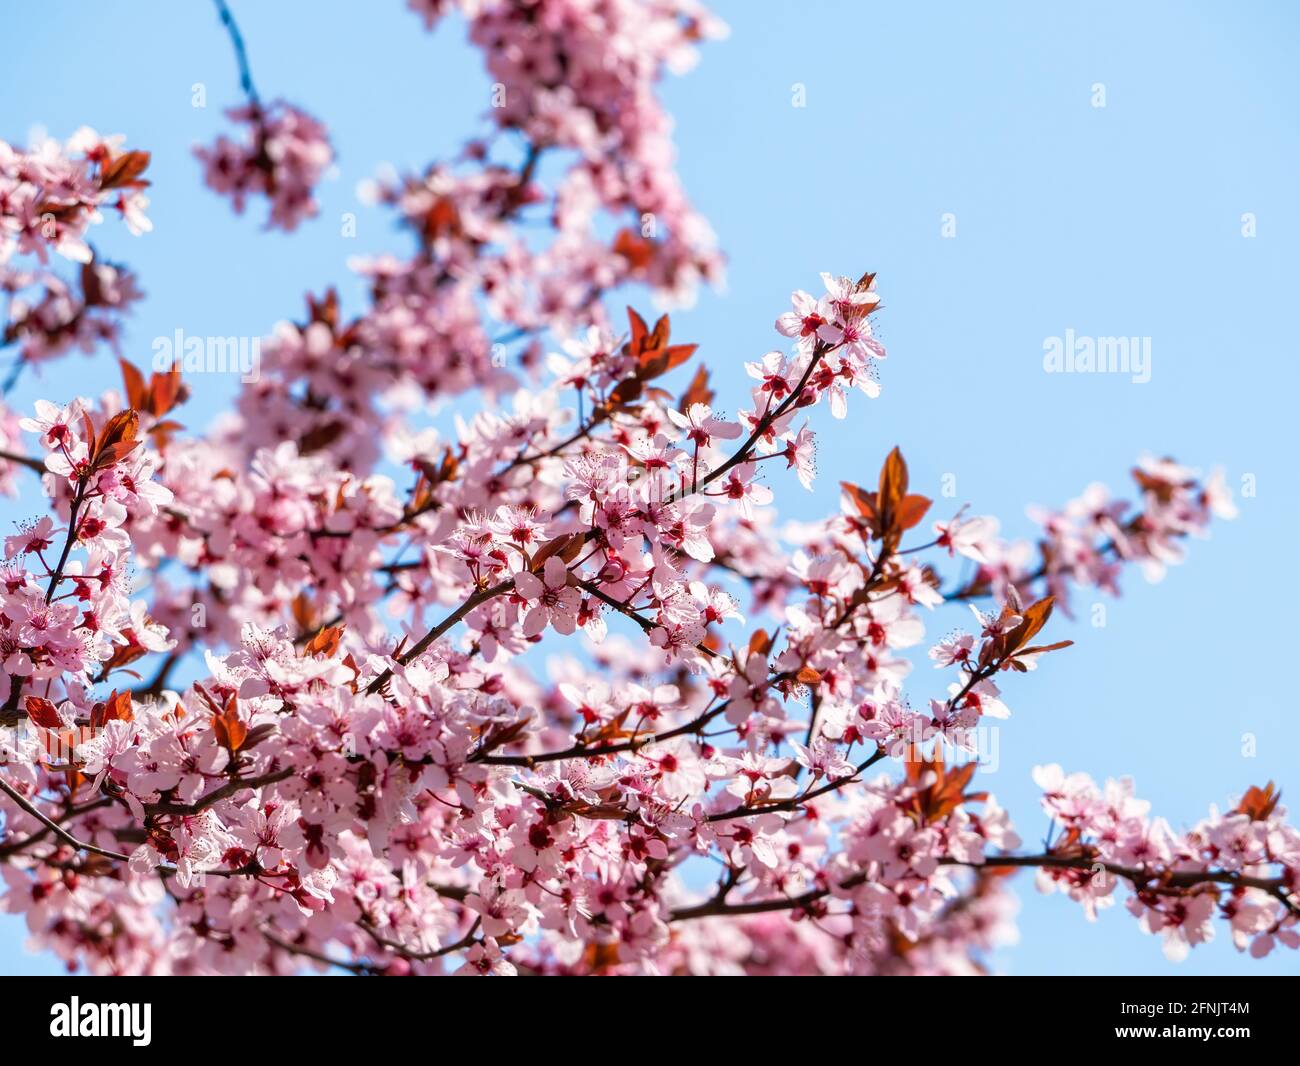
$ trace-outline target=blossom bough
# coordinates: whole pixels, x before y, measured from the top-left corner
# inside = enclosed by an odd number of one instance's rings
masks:
[[[120,390],[0,414],[0,486],[25,497],[39,479],[50,506],[7,539],[0,595],[0,846],[7,910],[23,914],[36,941],[71,964],[102,973],[280,973],[329,965],[364,974],[972,973],[1004,938],[1013,908],[1005,875],[1024,868],[1095,915],[1126,885],[1128,910],[1176,956],[1222,927],[1252,956],[1300,944],[1300,842],[1270,782],[1183,833],[1152,817],[1126,781],[1099,786],[1049,765],[1035,772],[1054,837],[1027,851],[997,799],[976,787],[979,731],[1010,716],[1015,678],[1070,646],[1050,627],[1080,586],[1114,592],[1130,564],[1156,577],[1233,505],[1222,483],[1162,459],[1139,462],[1133,504],[1093,487],[1060,511],[1042,513],[1039,545],[1005,541],[991,516],[935,514],[894,447],[872,485],[842,484],[837,513],[778,534],[772,501],[795,484],[814,488],[816,421],[881,395],[876,278],[828,274],[775,316],[779,348],[744,363],[752,385],[730,415],[668,316],[611,318],[608,298],[636,281],[669,300],[720,276],[720,260],[677,180],[655,83],[722,27],[691,0],[604,3],[598,26],[578,0],[540,0],[526,20],[505,0],[461,4],[494,77],[511,84],[491,137],[471,141],[460,161],[367,186],[410,235],[412,249],[358,264],[371,292],[351,319],[334,292],[309,296],[304,317],[276,327],[259,381],[244,384],[232,416],[207,435],[188,435],[173,418],[189,393],[179,369],[146,377],[124,360]],[[0,248],[44,261],[50,250],[83,261],[84,231],[108,204],[139,230],[144,155],[80,134],[73,145],[21,153],[0,144]],[[313,185],[329,161],[325,130],[293,119],[284,152],[264,127],[236,167],[231,145],[204,155],[209,182],[234,195],[266,193],[276,225],[310,224]],[[21,307],[4,334],[31,362],[113,337],[84,324],[127,302],[118,267],[92,277],[70,327]],[[941,682],[908,697],[928,614],[955,610],[968,623],[928,647]],[[420,425],[409,413],[478,388],[487,400],[448,429]],[[278,112],[259,103],[230,9],[223,4],[255,128]],[[34,222],[54,177],[64,192],[52,233]],[[452,4],[412,4],[431,26]],[[550,241],[520,236],[521,222],[548,225]],[[720,868],[715,886],[702,888],[701,858]]]

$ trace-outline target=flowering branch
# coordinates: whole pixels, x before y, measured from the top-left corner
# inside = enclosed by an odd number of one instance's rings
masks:
[[[356,264],[365,292],[352,309],[330,288],[268,338],[230,413],[205,435],[187,432],[176,414],[190,394],[180,365],[146,374],[121,359],[122,388],[60,406],[41,399],[27,418],[0,406],[0,490],[18,495],[21,472],[39,474],[48,502],[25,486],[37,515],[6,539],[0,610],[0,755],[6,897],[44,945],[99,972],[286,972],[308,963],[360,974],[729,972],[974,973],[1012,919],[1005,874],[1024,867],[1094,915],[1127,883],[1127,910],[1175,956],[1223,927],[1252,955],[1300,946],[1300,840],[1270,782],[1178,833],[1121,784],[1041,766],[1035,773],[1057,839],[1026,855],[1008,814],[977,784],[979,736],[1011,716],[1009,682],[1071,645],[1054,629],[1079,588],[1116,593],[1129,566],[1158,575],[1234,506],[1224,483],[1165,460],[1140,460],[1131,501],[1092,487],[1062,509],[1036,512],[1037,544],[1005,540],[991,515],[935,515],[896,446],[867,483],[841,482],[838,510],[818,522],[781,525],[772,503],[792,485],[816,486],[816,422],[881,395],[875,275],[823,275],[818,295],[798,289],[775,323],[780,347],[743,364],[749,385],[729,415],[677,322],[606,309],[625,287],[675,306],[721,276],[723,262],[676,176],[655,84],[723,28],[693,3],[608,0],[598,20],[570,0],[460,4],[494,87],[489,129],[454,159],[365,184],[362,194],[396,220],[402,246]],[[93,255],[86,233],[112,210],[143,233],[147,155],[87,131],[22,152],[0,143],[0,264],[0,286],[13,293],[2,336],[24,364],[115,341],[120,313],[138,298],[130,273]],[[205,182],[236,209],[265,199],[268,226],[291,230],[311,220],[333,153],[325,126],[295,106],[260,99],[230,6],[217,0],[247,101],[229,115],[243,132],[198,150]],[[927,643],[930,611],[974,600],[969,626]],[[702,900],[687,888],[696,859],[722,867],[715,890]],[[52,254],[81,265],[74,283],[45,268]],[[413,4],[431,28],[451,4]],[[940,670],[933,692],[913,672],[920,661]],[[424,418],[452,401],[455,419]]]

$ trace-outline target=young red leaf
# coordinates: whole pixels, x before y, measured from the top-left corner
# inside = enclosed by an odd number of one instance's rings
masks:
[[[53,703],[44,697],[29,695],[25,698],[25,706],[29,720],[34,724],[43,728],[54,729],[63,728],[65,724]]]

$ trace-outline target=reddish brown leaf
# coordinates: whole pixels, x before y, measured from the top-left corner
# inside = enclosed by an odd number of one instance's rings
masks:
[[[128,643],[115,646],[112,656],[101,668],[103,676],[107,677],[110,672],[131,663],[148,654],[147,650],[132,638]]]
[[[639,353],[643,348],[648,332],[645,322],[635,310],[629,306],[627,310],[629,321],[630,338],[628,344],[633,354]]]
[[[941,756],[936,753],[934,760],[908,759],[905,763],[908,781],[918,786],[927,773],[933,774],[933,780],[924,788],[919,788],[909,802],[909,809],[918,822],[923,825],[942,819],[965,802],[978,802],[985,794],[964,792],[979,764],[971,762],[950,771],[946,769]]]
[[[110,417],[99,436],[97,447],[93,452],[97,458],[103,455],[107,449],[135,441],[137,437],[139,420],[135,409],[128,408]]]
[[[698,345],[670,345],[671,322],[668,315],[661,316],[656,322],[653,330],[648,330],[642,318],[629,306],[630,338],[624,349],[625,353],[636,360],[635,378],[642,382],[651,380],[686,362],[696,351]]]
[[[540,572],[546,560],[553,555],[557,555],[566,563],[570,563],[575,559],[585,540],[583,533],[560,534],[542,545],[532,557],[531,564],[531,569],[536,572]]]
[[[249,730],[239,750],[247,752],[277,731],[277,725],[273,723],[265,723]]]
[[[317,632],[304,648],[304,655],[322,655],[326,658],[331,658],[338,652],[346,626],[341,625],[324,628]]]
[[[487,733],[481,742],[481,749],[489,751],[513,742],[523,733],[530,719],[526,717],[507,725],[494,725]]]
[[[323,297],[318,301],[308,294],[307,299],[309,318],[310,322],[319,322],[329,327],[332,333],[337,326],[339,319],[339,303],[337,291],[332,287],[327,289]]]
[[[83,412],[82,421],[85,432],[85,441],[89,456],[95,456],[98,440],[93,420],[89,412]]]
[[[141,445],[142,441],[138,440],[125,440],[110,444],[102,444],[95,463],[95,468],[103,468],[111,466],[123,459]]]
[[[1054,596],[1047,596],[1021,611],[1022,622],[1005,635],[1004,654],[1013,654],[1025,646],[1044,627],[1052,612],[1054,601]]]
[[[613,406],[624,407],[640,398],[643,388],[642,382],[634,378],[629,378],[620,382],[610,393],[610,401]]]
[[[592,941],[588,943],[583,952],[582,961],[587,967],[589,971],[598,972],[620,963],[618,942],[605,943]]]
[[[912,528],[921,522],[931,505],[931,500],[924,496],[918,495],[906,495],[899,505],[896,518],[896,527],[901,532]]]
[[[1073,645],[1073,640],[1063,640],[1047,645],[1041,645],[1029,647],[1020,650],[1015,654],[1018,656],[1025,656],[1035,654],[1041,654],[1065,648]]]
[[[301,455],[309,455],[322,450],[340,438],[346,427],[342,421],[334,420],[317,426],[301,436],[298,441],[298,448]]]
[[[1253,821],[1264,821],[1271,815],[1277,806],[1281,796],[1280,790],[1275,790],[1274,784],[1271,780],[1262,789],[1255,786],[1249,786],[1234,812],[1245,814]]]
[[[860,515],[869,521],[874,522],[876,518],[875,495],[859,487],[848,482],[840,482],[841,488],[850,498],[858,510]]]
[[[908,470],[899,448],[894,447],[881,467],[877,491],[873,493],[847,482],[841,482],[841,486],[855,506],[873,538],[883,540],[887,552],[896,549],[904,531],[920,522],[929,508],[930,502],[925,496],[908,496]]]
[[[714,392],[709,386],[709,372],[707,366],[700,364],[691,382],[680,398],[678,406],[681,411],[688,411],[691,405],[698,403],[711,406],[715,396]]]
[[[59,715],[55,706],[50,700],[39,696],[29,695],[24,698],[28,717],[35,725],[49,729],[62,729],[65,724]]]
[[[132,697],[129,689],[119,692],[115,690],[103,704],[99,705],[92,711],[91,720],[92,727],[98,728],[110,721],[132,721],[134,716]]]
[[[143,409],[146,403],[147,395],[144,377],[136,367],[124,359],[118,359],[123,374],[124,386],[128,407],[136,409]]]
[[[891,451],[882,466],[879,482],[878,505],[881,511],[895,511],[907,495],[908,485],[908,469],[899,449],[896,445]]]
[[[291,612],[300,630],[305,632],[315,629],[315,613],[309,600],[305,594],[300,592],[294,598],[291,602]]]
[[[179,360],[170,371],[163,373],[156,372],[151,376],[149,392],[149,412],[156,417],[161,417],[173,409],[184,397],[184,391]]]
[[[587,734],[593,744],[610,742],[635,736],[636,732],[625,728],[626,722],[631,712],[631,708],[627,708],[608,721],[604,723],[596,730]]]
[[[139,180],[139,175],[143,173],[150,161],[150,153],[143,151],[128,151],[118,156],[105,166],[100,178],[101,188],[106,189],[133,186],[139,187],[148,184]]]
[[[220,714],[213,714],[211,721],[213,729],[219,743],[233,755],[241,749],[248,735],[247,725],[238,716],[237,700],[236,696],[230,696]]]
[[[644,271],[653,261],[656,246],[654,242],[644,238],[630,229],[624,227],[616,236],[613,246],[613,251],[625,259],[633,273]]]

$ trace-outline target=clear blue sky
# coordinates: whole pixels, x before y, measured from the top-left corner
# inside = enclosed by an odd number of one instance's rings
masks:
[[[730,257],[729,288],[676,317],[674,334],[700,343],[724,398],[745,388],[742,361],[777,345],[770,325],[794,286],[816,289],[818,271],[878,271],[885,300],[883,398],[822,429],[817,493],[788,492],[785,515],[809,519],[835,508],[838,479],[871,480],[889,446],[902,445],[918,490],[937,495],[942,475],[955,474],[960,498],[1028,535],[1025,504],[1063,502],[1096,478],[1126,489],[1129,465],[1144,450],[1256,477],[1258,493],[1158,587],[1131,573],[1104,629],[1061,623],[1053,635],[1078,642],[1008,688],[1014,715],[1001,732],[998,770],[984,776],[1031,843],[1045,830],[1029,770],[1050,760],[1102,777],[1127,773],[1176,827],[1270,777],[1300,806],[1300,724],[1292,693],[1298,569],[1291,546],[1300,511],[1294,452],[1296,249],[1300,244],[1297,10],[1289,4],[1025,3],[723,2],[714,7],[733,26],[730,40],[706,48],[700,68],[663,89],[676,121],[682,177]],[[0,75],[4,138],[21,142],[36,123],[63,137],[83,122],[152,151],[154,233],[135,241],[113,224],[95,234],[103,250],[137,269],[148,297],[131,322],[128,354],[143,363],[155,335],[259,334],[300,311],[303,291],[337,283],[353,311],[361,296],[344,263],[353,254],[406,248],[386,216],[355,203],[355,184],[385,161],[412,168],[455,150],[487,103],[480,59],[454,18],[429,37],[397,1],[234,3],[263,97],[286,96],[328,122],[339,154],[339,177],[324,187],[322,218],[289,237],[261,233],[259,215],[239,219],[201,186],[191,144],[211,140],[238,94],[231,52],[207,2],[97,5],[56,1],[8,12],[13,41]],[[1234,952],[1223,933],[1176,968],[1117,906],[1092,925],[1064,896],[1039,897],[1022,874],[1022,943],[994,960],[1007,973],[1297,973],[1293,952],[1256,964]],[[1043,373],[1043,340],[1065,332],[1151,337],[1152,381]],[[112,360],[72,357],[43,382],[24,380],[16,400],[95,392],[118,381]],[[0,972],[59,972],[58,963],[24,954],[20,924],[0,917]],[[197,425],[229,399],[223,385],[209,385],[185,413]],[[930,626],[933,637],[965,621],[950,607]],[[356,239],[338,237],[342,212],[360,213]],[[207,84],[208,109],[191,108],[193,83]],[[1241,237],[1241,215],[1256,215],[1258,236]],[[957,237],[941,237],[942,214],[956,215]],[[806,108],[791,107],[793,84],[806,86]],[[1242,757],[1242,734],[1258,738],[1255,758]],[[1106,108],[1091,107],[1094,83],[1105,84]],[[3,506],[5,521],[36,508]]]

